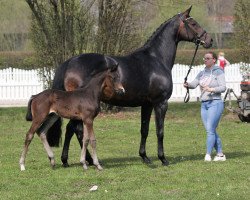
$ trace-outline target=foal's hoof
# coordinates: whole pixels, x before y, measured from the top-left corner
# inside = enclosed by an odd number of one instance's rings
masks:
[[[54,158],[50,158],[49,156],[50,164],[52,169],[55,169],[55,159]]]
[[[51,165],[52,170],[54,170],[55,169],[55,165]]]
[[[103,171],[103,169],[100,164],[95,166],[97,167],[97,169],[101,171],[102,169]]]
[[[88,168],[86,164],[83,164],[83,169],[85,170],[89,169]]]
[[[25,171],[25,167],[22,163],[20,166],[20,170],[23,171]]]

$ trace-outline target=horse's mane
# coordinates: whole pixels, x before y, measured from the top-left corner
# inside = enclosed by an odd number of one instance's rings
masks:
[[[174,18],[176,17],[176,15],[171,18],[162,23],[153,33],[148,39],[143,46],[135,50],[133,53],[139,51],[146,49],[149,47],[150,47],[151,44],[158,35],[158,34],[162,32],[165,28],[173,19]]]

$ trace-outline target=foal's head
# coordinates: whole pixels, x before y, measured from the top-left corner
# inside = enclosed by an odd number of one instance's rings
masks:
[[[121,83],[119,71],[117,70],[118,66],[118,64],[117,64],[113,66],[107,71],[107,73],[105,79],[102,85],[102,93],[104,98],[106,99],[110,99],[114,94],[115,93],[119,95],[123,95],[125,92],[125,90],[122,84]]]

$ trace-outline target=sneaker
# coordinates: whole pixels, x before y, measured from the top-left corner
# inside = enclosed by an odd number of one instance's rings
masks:
[[[212,160],[210,155],[208,154],[206,154],[204,160],[204,161],[209,162]]]
[[[226,161],[226,156],[225,155],[221,155],[220,157],[220,155],[216,155],[213,160],[214,161]]]

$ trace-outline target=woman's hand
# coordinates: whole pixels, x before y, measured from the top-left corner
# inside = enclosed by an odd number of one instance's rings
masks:
[[[188,88],[188,83],[186,82],[182,85],[186,88]]]
[[[207,86],[206,86],[202,88],[204,92],[205,91],[210,92],[214,92],[216,90],[213,88],[211,88]]]

